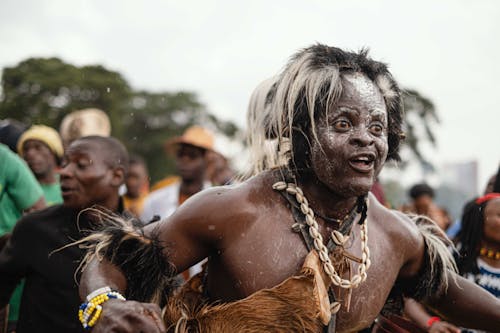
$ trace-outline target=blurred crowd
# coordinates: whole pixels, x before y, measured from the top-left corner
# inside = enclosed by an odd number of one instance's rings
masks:
[[[65,222],[68,226],[77,221],[80,228],[84,220],[79,212],[92,207],[103,207],[115,212],[125,213],[145,224],[167,217],[191,196],[208,187],[231,184],[236,177],[228,159],[214,148],[215,135],[208,129],[198,126],[188,127],[181,136],[166,139],[164,153],[175,161],[176,173],[151,184],[146,161],[137,153],[128,153],[123,145],[111,136],[111,123],[106,113],[98,109],[86,109],[73,112],[64,117],[58,130],[42,124],[27,125],[12,119],[0,120],[0,236],[0,306],[3,316],[8,315],[8,321],[0,320],[0,333],[5,323],[8,332],[14,332],[21,312],[29,312],[27,303],[41,291],[29,281],[25,287],[24,276],[33,281],[33,275],[39,274],[55,285],[54,287],[74,301],[76,288],[70,280],[58,285],[62,275],[46,278],[58,270],[67,271],[72,276],[76,269],[75,263],[80,259],[81,253],[76,253],[57,267],[45,267],[34,274],[28,272],[35,263],[23,256],[34,257],[35,248],[30,248],[30,241],[11,237],[14,228],[21,229],[30,215],[39,220],[56,220],[61,216],[70,220]],[[28,226],[28,235],[19,234],[44,245],[40,251],[52,251],[57,249],[57,244],[65,245],[69,236],[66,230],[49,230],[47,235]],[[187,279],[200,270],[200,265],[182,273],[181,279]],[[72,234],[73,240],[81,239],[81,229],[75,229]],[[117,202],[110,201],[110,192],[116,192]],[[57,207],[70,208],[74,212],[60,211]],[[51,229],[61,229],[60,225],[51,225]],[[120,151],[119,158],[109,159]],[[19,279],[13,279],[9,274],[16,276],[20,274]],[[109,172],[114,172],[112,176],[104,176]],[[70,331],[80,330],[73,326]],[[42,211],[47,214],[35,215]],[[121,160],[117,166],[116,159]],[[9,306],[3,307],[7,301]]]

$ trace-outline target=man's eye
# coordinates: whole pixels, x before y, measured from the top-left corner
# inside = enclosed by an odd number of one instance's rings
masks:
[[[81,169],[83,169],[89,166],[90,165],[89,161],[83,160],[82,161],[78,161],[77,163],[77,167]]]
[[[335,122],[334,123],[333,125],[335,129],[340,130],[348,130],[351,126],[349,122],[345,120],[339,120]]]
[[[370,126],[370,131],[375,135],[379,135],[383,134],[384,128],[379,124],[374,124]]]

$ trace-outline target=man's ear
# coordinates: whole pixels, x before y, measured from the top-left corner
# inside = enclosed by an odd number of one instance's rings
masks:
[[[112,176],[111,185],[118,187],[125,183],[125,172],[123,168],[121,167],[117,167],[112,170]]]

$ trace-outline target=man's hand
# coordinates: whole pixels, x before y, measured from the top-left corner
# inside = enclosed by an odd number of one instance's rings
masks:
[[[439,322],[434,322],[430,328],[428,330],[429,333],[460,333],[461,331],[460,329],[453,325],[447,322],[443,321],[437,321]]]
[[[112,299],[104,303],[102,312],[100,317],[93,328],[91,333],[108,333],[112,332],[121,333],[165,333],[166,331],[161,315],[161,311],[158,305],[150,303],[142,303],[134,301],[124,301]]]

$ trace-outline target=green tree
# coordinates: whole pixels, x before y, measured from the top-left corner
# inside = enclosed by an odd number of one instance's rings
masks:
[[[434,147],[436,144],[436,139],[431,126],[440,122],[433,102],[419,93],[418,91],[410,89],[403,90],[403,100],[405,115],[405,127],[406,137],[405,144],[424,170],[434,170],[432,165],[423,154],[420,148],[420,144],[424,141],[429,141]]]

